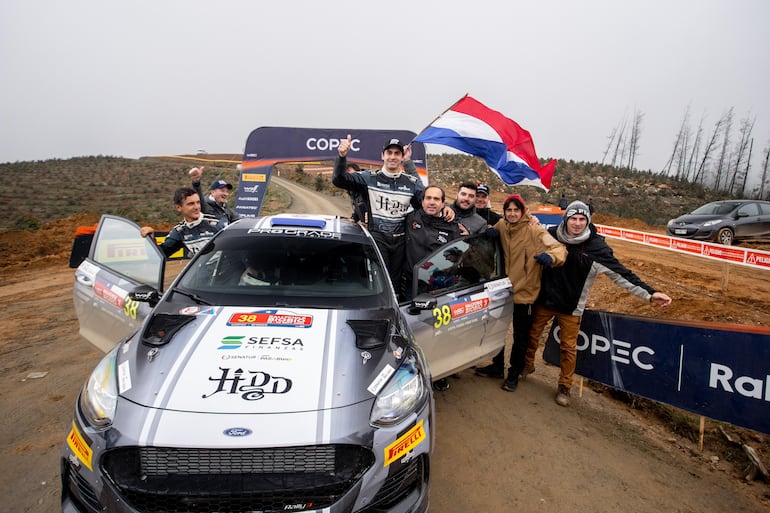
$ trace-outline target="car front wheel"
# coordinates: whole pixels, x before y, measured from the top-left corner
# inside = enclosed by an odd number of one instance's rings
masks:
[[[733,239],[733,233],[731,229],[726,227],[719,230],[717,235],[717,239],[721,244],[726,245],[732,245]]]

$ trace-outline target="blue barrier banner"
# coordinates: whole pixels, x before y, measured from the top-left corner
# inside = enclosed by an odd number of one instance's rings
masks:
[[[336,160],[340,141],[351,135],[351,147],[347,157],[348,162],[355,162],[369,168],[381,166],[383,162],[381,158],[384,144],[392,139],[397,139],[403,144],[411,144],[412,159],[423,182],[427,184],[427,164],[424,144],[419,142],[411,143],[416,134],[410,131],[398,130],[330,129],[280,127],[261,127],[252,131],[247,138],[234,210],[241,215],[247,217],[258,217],[274,164],[285,162],[306,162]]]
[[[596,311],[585,311],[578,340],[577,374],[615,388],[700,415],[764,433],[770,434],[770,328],[693,322],[680,322]],[[550,364],[559,365],[559,331],[555,322],[548,336],[543,356]]]

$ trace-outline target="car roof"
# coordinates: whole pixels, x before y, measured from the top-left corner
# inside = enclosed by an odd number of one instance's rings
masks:
[[[371,237],[365,229],[351,220],[337,216],[309,214],[280,214],[256,218],[243,218],[236,222],[229,225],[222,233],[221,237],[240,237],[246,235],[285,235],[289,236],[306,235],[311,237],[315,236],[326,239],[341,239],[354,240],[358,242],[372,242]]]

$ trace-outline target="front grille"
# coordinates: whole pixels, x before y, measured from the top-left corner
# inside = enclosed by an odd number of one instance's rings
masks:
[[[413,491],[419,487],[424,480],[425,464],[425,455],[421,455],[388,476],[388,477],[373,500],[371,505],[365,509],[365,513],[377,513],[389,511],[394,506],[403,500]]]
[[[371,452],[358,446],[344,445],[327,445],[283,448],[219,449],[166,448],[160,447],[122,448],[110,451],[102,458],[102,468],[124,500],[133,507],[144,512],[161,512],[176,513],[219,511],[217,512],[282,511],[289,509],[322,509],[338,501],[361,477],[375,460]]]
[[[71,499],[81,505],[82,511],[101,511],[102,509],[94,490],[90,485],[69,462],[64,462],[62,466],[62,470],[65,474],[65,478]]]

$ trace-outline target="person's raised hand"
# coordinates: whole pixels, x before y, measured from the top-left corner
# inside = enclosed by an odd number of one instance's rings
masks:
[[[197,168],[199,167],[195,167],[191,169],[190,168],[189,174],[190,178],[191,178],[193,183],[195,183],[200,182],[204,168],[203,167]]]
[[[352,137],[351,134],[348,134],[346,139],[341,139],[338,149],[338,153],[340,157],[346,157],[350,149],[352,141]]]
[[[403,160],[411,160],[412,154],[411,143],[404,146],[404,151]]]

